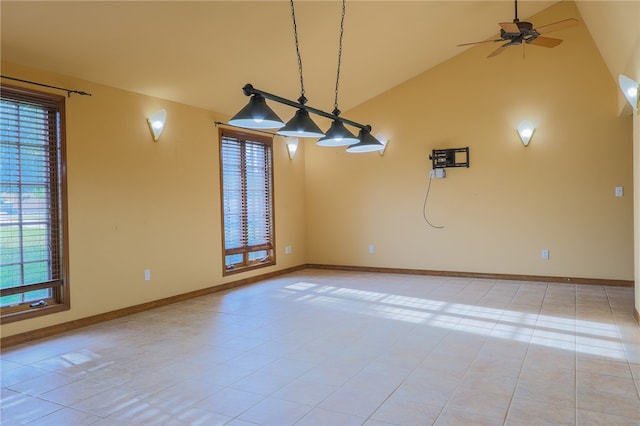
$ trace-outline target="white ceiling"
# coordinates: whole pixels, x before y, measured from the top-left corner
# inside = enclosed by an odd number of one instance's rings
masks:
[[[4,60],[228,114],[238,111],[247,101],[240,90],[249,81],[262,90],[292,99],[299,97],[300,88],[289,1],[18,1],[2,0],[0,4],[1,18],[1,55]],[[514,10],[512,1],[367,1],[349,0],[347,5],[340,87],[340,109],[347,110],[462,52],[456,44],[494,37],[498,31],[497,23],[513,19]],[[316,1],[296,0],[295,6],[306,93],[311,106],[328,111],[333,110],[341,2],[333,0]],[[601,1],[579,0],[577,4],[581,19],[590,31],[613,75],[637,65],[628,63],[638,57],[640,1]],[[525,19],[556,3],[552,1],[519,1],[519,19]],[[489,53],[497,46],[481,45]],[[538,27],[549,22],[534,22]]]

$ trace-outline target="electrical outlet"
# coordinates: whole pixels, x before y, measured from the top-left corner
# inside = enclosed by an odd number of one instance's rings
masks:
[[[145,269],[144,272],[144,280],[146,281],[150,281],[151,279],[151,273],[150,269]]]
[[[615,187],[615,196],[618,197],[623,197],[624,193],[623,187],[619,186]]]
[[[285,254],[291,254],[292,252],[292,247],[293,246],[289,245],[285,247]]]
[[[370,254],[373,254],[374,252],[374,246],[375,245],[371,244],[368,246],[368,250]]]
[[[549,250],[547,249],[542,249],[541,252],[541,258],[545,260],[548,260],[549,258]]]
[[[441,168],[437,168],[430,171],[429,177],[432,179],[439,179],[444,178],[446,177],[446,173],[445,169]]]

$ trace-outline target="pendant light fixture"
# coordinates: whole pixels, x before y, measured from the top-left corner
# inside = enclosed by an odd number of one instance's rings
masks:
[[[340,39],[335,91],[334,110],[330,113],[308,106],[305,94],[301,56],[299,46],[294,5],[294,1],[290,0],[291,11],[300,82],[301,93],[296,102],[255,88],[250,84],[246,84],[242,89],[245,96],[251,96],[250,102],[229,121],[229,125],[252,129],[279,129],[275,134],[289,137],[300,138],[322,138],[316,143],[321,146],[348,146],[347,151],[356,153],[377,151],[381,152],[386,146],[371,135],[371,126],[362,124],[340,117],[340,111],[338,107],[339,79],[342,50],[342,43],[344,28],[344,19],[346,7],[346,0],[342,1],[342,13],[340,25]],[[294,117],[285,124],[266,103],[266,99],[298,109]],[[310,113],[332,120],[332,124],[326,134],[311,120]],[[344,125],[360,128],[359,136],[355,137]]]
[[[346,146],[358,143],[359,141],[344,125],[338,118],[341,112],[338,107],[339,80],[340,75],[343,35],[344,33],[344,21],[346,10],[346,0],[342,0],[342,9],[340,25],[339,45],[336,78],[334,105],[333,115],[336,117],[333,121],[329,129],[324,137],[318,140],[317,145],[322,146]]]
[[[249,103],[234,116],[229,122],[230,125],[255,129],[265,129],[280,128],[285,124],[277,115],[266,103],[265,98],[259,94],[254,94],[250,99]]]
[[[315,138],[324,136],[322,130],[313,122],[304,106],[307,101],[305,94],[303,75],[302,61],[299,46],[294,4],[293,0],[290,0],[291,13],[293,25],[295,45],[297,58],[301,92],[298,101],[301,106],[292,119],[288,121],[286,125],[277,132],[277,134],[287,136],[305,138]]]
[[[371,129],[370,127],[361,129],[358,136],[359,142],[350,146],[345,150],[350,153],[361,153],[368,152],[379,151],[385,148],[384,144],[383,144],[370,133]]]

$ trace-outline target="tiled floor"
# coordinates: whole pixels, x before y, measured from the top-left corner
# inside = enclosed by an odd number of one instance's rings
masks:
[[[2,425],[321,425],[481,425],[640,424],[640,329],[632,316],[633,292],[631,288],[305,270],[263,283],[194,299],[2,351]]]

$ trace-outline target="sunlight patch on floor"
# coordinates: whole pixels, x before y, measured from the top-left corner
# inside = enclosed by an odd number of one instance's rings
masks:
[[[299,282],[284,287],[284,293],[295,292],[296,301],[335,309],[355,311],[364,314],[389,319],[488,336],[531,343],[538,345],[609,357],[613,359],[626,360],[624,345],[620,340],[620,334],[617,325],[551,315],[494,308],[458,303],[333,286],[326,286],[303,282]]]

